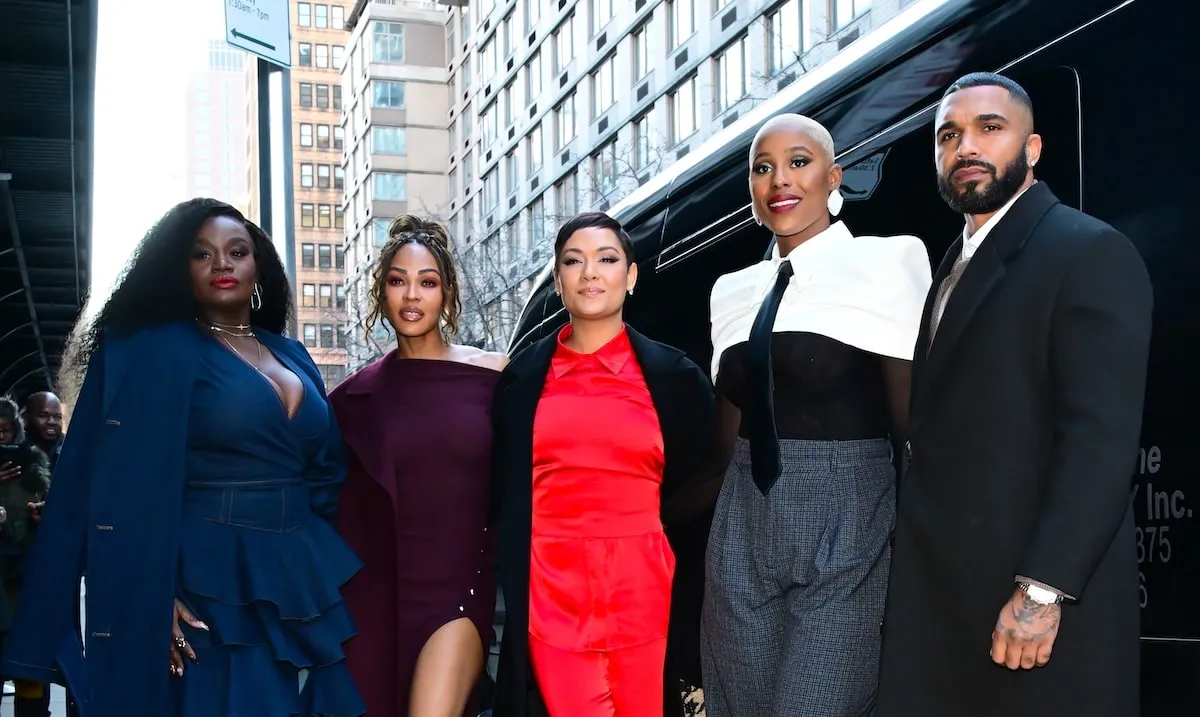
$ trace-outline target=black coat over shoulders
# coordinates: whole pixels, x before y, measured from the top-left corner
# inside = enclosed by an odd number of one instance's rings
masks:
[[[528,660],[528,607],[532,510],[532,462],[534,418],[558,339],[554,333],[515,356],[499,380],[493,408],[494,434],[494,463],[491,512],[496,526],[500,584],[505,596],[506,618],[502,638],[493,717],[541,717],[548,714]],[[705,373],[680,350],[652,341],[629,327],[628,335],[658,415],[663,434],[666,469],[661,491],[665,499],[677,491],[685,491],[711,467],[709,456],[715,433],[715,401],[713,388]],[[696,658],[700,591],[691,589],[701,581],[687,572],[702,569],[702,562],[682,559],[677,562],[668,645],[668,664],[664,678],[670,687],[663,715],[682,716],[677,687],[679,677]],[[696,554],[695,531],[686,526],[667,529],[667,535],[677,553]],[[677,544],[685,534],[688,545]]]
[[[1047,716],[1129,717],[1138,713],[1140,615],[1131,492],[1140,435],[1151,331],[1153,294],[1145,264],[1133,244],[1113,227],[1061,203],[1043,182],[1029,188],[990,231],[977,250],[949,300],[930,351],[928,301],[914,361],[910,429],[910,465],[901,482],[876,717]],[[990,660],[991,633],[1002,607],[1013,594],[1017,574],[1042,582],[1079,599],[1065,603],[1051,661],[1043,668],[1011,671]],[[961,239],[951,247],[934,279],[934,293],[960,253]]]

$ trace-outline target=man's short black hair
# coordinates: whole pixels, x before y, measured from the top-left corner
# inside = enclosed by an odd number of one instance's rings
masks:
[[[957,91],[975,87],[994,86],[1004,88],[1017,101],[1027,109],[1032,117],[1033,113],[1033,107],[1031,99],[1025,89],[1015,81],[1005,76],[990,72],[974,72],[961,77],[949,86],[943,95],[943,99]]]

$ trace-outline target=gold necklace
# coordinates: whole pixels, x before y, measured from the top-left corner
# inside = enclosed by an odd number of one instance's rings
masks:
[[[240,358],[262,376],[269,379],[259,366],[262,360],[262,344],[256,341],[255,343],[257,350],[257,359],[258,363],[252,362],[229,341],[223,336],[216,336],[225,344]]]
[[[250,324],[227,325],[196,319],[200,323],[211,332],[215,334],[223,334],[240,338],[254,338],[255,334]]]

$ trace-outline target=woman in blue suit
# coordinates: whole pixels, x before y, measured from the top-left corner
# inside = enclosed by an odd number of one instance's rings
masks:
[[[342,645],[355,634],[340,589],[361,565],[332,527],[343,470],[343,450],[317,369],[301,345],[280,335],[289,319],[291,289],[270,238],[233,208],[213,200],[197,199],[173,207],[146,235],[119,286],[89,328],[80,332],[72,364],[86,373],[33,552],[24,591],[0,674],[69,685],[84,717],[219,717],[358,716],[365,710],[344,663]],[[87,590],[83,645],[73,617],[81,574],[86,576]]]

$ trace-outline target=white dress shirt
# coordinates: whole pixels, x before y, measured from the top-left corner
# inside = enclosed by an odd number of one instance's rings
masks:
[[[840,220],[782,257],[776,245],[770,258],[718,279],[712,290],[710,300],[713,353],[712,378],[715,383],[724,351],[747,340],[759,308],[772,286],[780,264],[790,260],[795,271],[784,293],[774,325],[774,332],[807,332],[819,334],[870,353],[908,360],[913,358],[922,312],[932,282],[929,256],[922,241],[912,236],[854,236]]]

